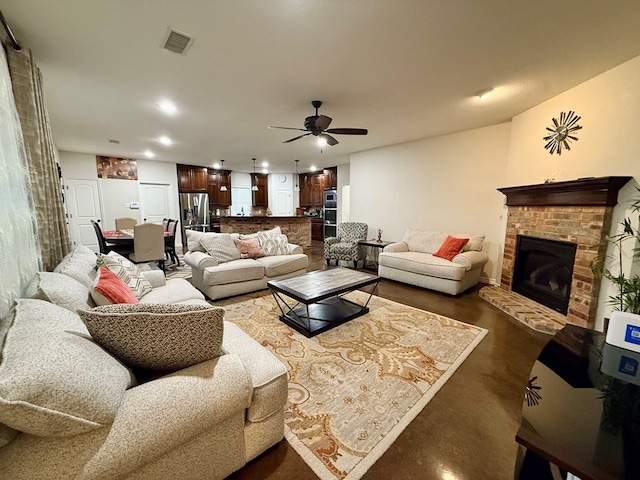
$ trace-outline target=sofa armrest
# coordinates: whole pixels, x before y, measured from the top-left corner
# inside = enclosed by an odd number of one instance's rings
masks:
[[[161,270],[151,270],[145,271],[140,272],[142,276],[150,282],[152,287],[155,288],[163,286],[166,284],[166,280],[165,273]]]
[[[403,242],[397,242],[388,245],[383,248],[383,252],[391,253],[402,252],[408,252],[409,250],[407,243]]]
[[[293,244],[289,243],[288,246],[289,254],[291,255],[296,254],[300,254],[304,253],[303,248],[300,246]]]
[[[195,269],[202,271],[206,268],[212,266],[217,266],[218,262],[212,257],[208,253],[196,251],[189,251],[185,253],[184,258],[185,263]]]
[[[338,237],[328,237],[324,239],[324,243],[325,245],[329,245],[337,243],[338,243],[342,240]]]
[[[488,261],[488,254],[484,252],[478,251],[466,251],[468,252],[463,252],[455,256],[452,260],[453,263],[459,264],[464,266],[467,271],[477,267],[481,267],[485,265]]]
[[[252,393],[251,379],[238,355],[226,354],[214,359],[195,365],[127,390],[107,438],[100,449],[84,468],[83,478],[121,478],[184,444],[238,412],[248,408]]]

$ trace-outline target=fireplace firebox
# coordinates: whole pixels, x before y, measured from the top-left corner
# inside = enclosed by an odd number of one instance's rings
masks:
[[[566,315],[568,310],[575,257],[577,248],[577,244],[569,242],[546,239],[542,238],[518,235],[517,239],[514,272],[512,287],[513,291]]]

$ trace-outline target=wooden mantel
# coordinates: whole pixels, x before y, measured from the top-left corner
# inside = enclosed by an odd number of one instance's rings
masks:
[[[617,202],[618,190],[634,177],[628,176],[611,176],[607,177],[591,177],[574,180],[522,186],[497,188],[499,191],[506,195],[506,205],[512,206],[615,206]]]

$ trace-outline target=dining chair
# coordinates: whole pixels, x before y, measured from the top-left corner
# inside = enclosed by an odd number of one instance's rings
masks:
[[[171,232],[171,235],[165,235],[164,239],[165,243],[165,254],[166,258],[170,258],[175,265],[180,266],[179,258],[176,252],[175,247],[175,238],[178,222],[178,220],[168,219],[167,225],[165,228],[165,232]]]
[[[165,266],[164,262],[165,256],[164,229],[161,224],[149,223],[134,225],[133,253],[129,254],[129,259],[135,263],[142,263],[146,262],[157,261],[161,269],[165,271]]]
[[[105,254],[109,253],[110,251],[114,251],[124,256],[128,256],[132,251],[130,246],[124,245],[118,245],[108,242],[105,238],[102,231],[101,227],[97,221],[91,220],[94,230],[96,234],[100,253]]]
[[[138,220],[134,218],[126,217],[122,217],[120,218],[116,218],[115,221],[115,229],[119,231],[121,230],[132,229],[138,224]]]

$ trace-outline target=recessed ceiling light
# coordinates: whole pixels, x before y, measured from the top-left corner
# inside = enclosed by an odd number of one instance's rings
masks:
[[[266,174],[268,173],[268,169],[267,168],[263,168],[262,171],[262,173]]]
[[[164,113],[168,115],[173,115],[177,113],[177,108],[175,104],[170,101],[166,100],[162,101],[158,103],[158,108]]]
[[[148,158],[153,158],[155,156],[153,152],[149,150],[146,150],[144,153],[144,155]]]
[[[263,161],[261,165],[263,166],[261,167],[265,167],[265,168],[269,166],[268,162],[264,161]]]
[[[311,165],[310,170],[311,171],[316,171],[317,169],[318,168],[314,165]]]
[[[481,99],[484,99],[490,96],[494,93],[494,89],[490,88],[486,88],[476,92],[475,95],[476,96]]]
[[[162,136],[158,139],[160,143],[166,146],[168,146],[172,144],[173,142],[169,137],[165,136]]]

